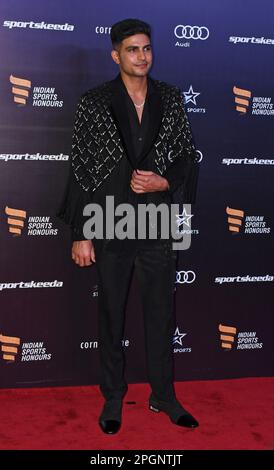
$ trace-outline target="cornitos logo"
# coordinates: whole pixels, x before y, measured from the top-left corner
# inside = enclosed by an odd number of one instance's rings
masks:
[[[14,97],[14,101],[18,106],[22,106],[26,105],[27,100],[29,97],[29,92],[31,88],[31,82],[30,80],[17,77],[10,75],[9,80],[12,85],[12,92]]]
[[[95,33],[98,34],[109,35],[111,30],[111,26],[96,26],[95,29]]]
[[[238,209],[234,209],[229,207],[226,208],[226,212],[228,215],[228,223],[229,231],[236,233],[239,233],[240,229],[242,226],[244,215],[244,211]]]
[[[57,24],[45,23],[44,21],[40,22],[36,22],[30,21],[31,22],[20,21],[6,20],[3,22],[3,26],[8,28],[11,29],[15,28],[26,29],[47,30],[61,31],[65,31],[70,32],[74,30],[74,25],[71,25],[67,23],[63,24]]]
[[[97,340],[96,341],[92,340],[88,339],[90,340],[84,340],[80,342],[80,349],[84,350],[97,349],[99,348],[99,344]],[[128,339],[122,339],[121,342],[122,347],[124,347],[126,348],[130,346],[130,340]]]
[[[233,88],[233,92],[235,96],[235,100],[236,108],[237,111],[242,114],[246,114],[247,110],[249,106],[249,101],[251,97],[251,91],[239,88],[235,86]]]
[[[20,338],[18,337],[7,336],[3,335],[0,332],[0,341],[1,349],[3,360],[8,361],[14,362],[16,356],[18,352],[18,347],[20,344]]]
[[[196,278],[196,273],[195,275],[194,271],[188,270],[190,271],[176,271],[176,279],[175,283],[184,284],[190,284],[194,282]]]
[[[9,232],[14,236],[20,236],[24,227],[24,225],[26,217],[26,211],[12,208],[11,208],[7,206],[5,208],[5,212],[8,216],[7,221],[9,229]]]
[[[221,344],[222,349],[226,351],[231,351],[233,345],[235,340],[235,336],[237,332],[236,328],[234,327],[227,326],[220,324],[219,327],[220,336]]]

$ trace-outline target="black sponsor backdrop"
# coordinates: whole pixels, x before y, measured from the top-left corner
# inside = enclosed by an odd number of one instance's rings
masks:
[[[268,228],[273,226],[273,165],[222,164],[223,158],[255,158],[273,161],[273,115],[252,115],[252,97],[274,98],[273,81],[273,45],[250,42],[238,44],[229,41],[229,37],[273,38],[272,22],[274,7],[270,1],[233,1],[173,0],[169,2],[140,1],[135,6],[121,0],[115,2],[74,0],[48,1],[43,5],[31,0],[24,1],[2,0],[0,14],[0,46],[1,50],[0,93],[1,158],[0,163],[0,235],[1,239],[0,292],[0,353],[1,387],[98,383],[97,293],[95,268],[78,269],[70,260],[71,244],[69,230],[55,215],[63,193],[68,170],[72,128],[76,104],[81,94],[89,88],[114,77],[117,71],[110,58],[109,26],[124,17],[141,17],[152,25],[155,59],[152,76],[177,85],[186,93],[192,84],[194,93],[201,93],[187,103],[197,147],[202,153],[198,202],[191,210],[192,229],[200,233],[193,235],[191,248],[179,254],[178,271],[194,271],[178,278],[190,282],[176,283],[176,305],[175,370],[177,380],[273,375],[273,281],[259,282],[225,282],[221,285],[215,282],[216,277],[273,275],[273,233],[245,234],[243,226],[237,235],[228,231],[226,207],[243,210],[246,216],[263,216]],[[127,362],[127,377],[130,382],[146,381],[142,316],[138,287],[134,278],[128,302],[126,329],[124,337]],[[5,207],[27,211],[23,229],[18,237],[10,233]],[[47,217],[53,231],[51,235],[29,235],[28,230],[29,217]],[[34,87],[53,88],[53,101],[58,101],[61,106],[33,106]],[[19,106],[15,101],[10,76],[31,81],[31,87],[18,86],[28,91],[25,104]],[[261,348],[237,349],[238,332],[256,332],[257,342],[263,343]],[[252,92],[245,114],[236,111],[233,90],[235,86]],[[219,324],[236,328],[237,332],[230,351],[225,351],[221,344]],[[18,282],[56,282],[50,287],[27,287]],[[36,160],[24,154],[56,155],[59,160]],[[203,29],[177,28],[188,37],[177,38],[174,33],[176,25],[197,26]],[[62,30],[44,29],[50,24],[65,25]],[[24,155],[14,160],[4,161],[7,154]],[[45,22],[39,28],[33,24]]]

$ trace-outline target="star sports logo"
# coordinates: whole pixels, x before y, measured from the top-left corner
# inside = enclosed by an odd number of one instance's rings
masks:
[[[188,205],[184,205],[184,208],[182,212],[178,214],[176,214],[176,223],[178,230],[177,228],[177,233],[186,234],[196,235],[200,234],[198,229],[193,229],[191,225],[191,220],[194,215],[190,213],[186,207]],[[191,206],[189,204],[189,208],[189,210]]]
[[[180,333],[179,328],[180,327],[177,327],[173,336],[173,345],[178,344],[181,346],[183,346],[182,341],[184,337],[185,337],[187,333]]]
[[[177,218],[176,222],[179,229],[182,225],[185,225],[190,228],[191,228],[191,224],[190,221],[193,216],[193,214],[187,214],[187,212],[185,208],[184,208],[182,213],[180,214],[176,214],[176,218]]]
[[[204,114],[207,110],[205,108],[197,107],[197,97],[201,95],[201,93],[196,91],[194,91],[192,83],[189,87],[188,91],[183,91],[184,101],[185,105],[187,105],[187,112],[190,113]]]
[[[194,86],[190,85],[189,89],[190,90],[183,92],[183,94],[185,98],[185,104],[192,103],[196,106],[197,105],[196,100],[196,98],[202,93],[196,92],[194,92],[193,87]]]

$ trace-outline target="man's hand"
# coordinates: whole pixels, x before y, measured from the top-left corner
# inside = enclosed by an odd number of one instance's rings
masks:
[[[91,240],[85,240],[81,241],[74,241],[72,247],[72,258],[75,262],[75,263],[81,267],[88,266],[92,265],[92,263],[95,263],[95,253],[93,244]]]
[[[158,191],[165,191],[169,189],[169,185],[167,180],[163,177],[151,171],[139,170],[138,169],[133,171],[131,180],[130,185],[132,190],[136,193],[144,193]]]

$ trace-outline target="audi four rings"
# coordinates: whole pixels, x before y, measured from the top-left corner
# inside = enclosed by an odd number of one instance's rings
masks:
[[[188,283],[193,283],[196,278],[196,274],[192,271],[177,271],[176,274],[176,283],[181,283],[179,284]]]
[[[207,27],[203,26],[178,25],[177,25],[174,30],[175,36],[180,39],[191,39],[198,40],[196,39],[205,40],[209,37],[209,31]]]

